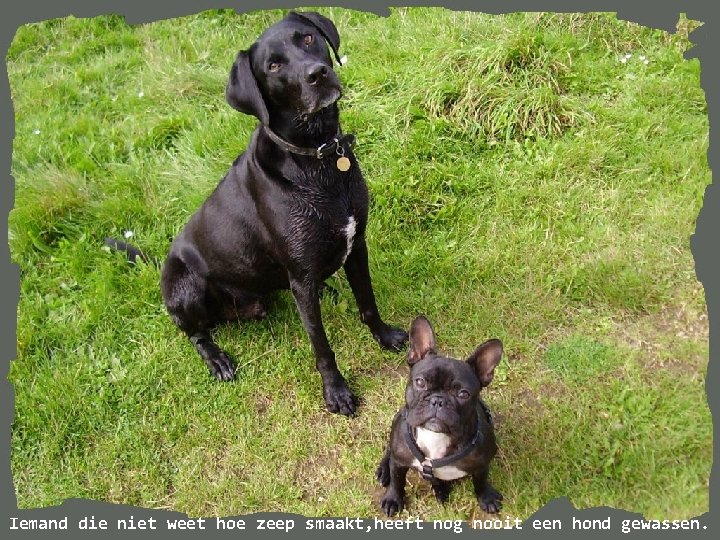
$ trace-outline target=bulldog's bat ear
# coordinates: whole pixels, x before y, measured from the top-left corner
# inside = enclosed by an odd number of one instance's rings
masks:
[[[488,386],[494,378],[494,370],[499,363],[503,352],[503,343],[498,339],[491,339],[480,345],[470,356],[467,361],[476,374],[480,382],[482,387]]]
[[[407,355],[407,360],[408,364],[412,365],[423,359],[429,352],[435,352],[435,338],[431,323],[422,315],[415,318],[411,325],[409,336],[409,349]]]
[[[226,86],[226,100],[232,107],[241,112],[254,116],[259,119],[262,124],[267,125],[269,122],[269,114],[265,103],[252,70],[250,60],[250,51],[241,51],[238,55],[231,69],[228,82]]]

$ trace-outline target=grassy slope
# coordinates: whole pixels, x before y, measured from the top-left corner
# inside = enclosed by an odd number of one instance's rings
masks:
[[[658,517],[688,517],[707,510],[712,433],[703,387],[708,353],[705,301],[695,278],[689,241],[710,174],[706,159],[708,123],[697,61],[683,61],[690,22],[675,36],[617,21],[612,15],[519,14],[494,16],[429,9],[394,10],[388,19],[346,10],[326,9],[338,25],[349,62],[339,73],[347,88],[341,111],[345,130],[358,135],[357,149],[373,196],[368,235],[376,293],[385,319],[406,326],[418,311],[431,317],[444,350],[462,356],[490,335],[502,338],[508,352],[486,397],[497,415],[501,452],[490,477],[505,496],[506,515],[526,517],[549,499],[567,494],[576,506],[611,505]],[[183,510],[194,515],[225,515],[262,510],[286,510],[312,515],[377,515],[373,475],[393,412],[401,403],[406,370],[401,355],[380,352],[359,321],[347,282],[339,276],[340,304],[323,303],[324,319],[340,365],[364,400],[359,417],[350,420],[325,413],[309,345],[289,295],[281,294],[268,321],[219,328],[217,338],[243,365],[236,383],[217,384],[163,311],[155,267],[131,268],[100,247],[104,235],[134,231],[134,243],[159,256],[243,148],[255,122],[224,104],[223,89],[233,55],[282,14],[278,11],[237,16],[226,10],[128,28],[121,18],[63,19],[21,27],[11,45],[8,63],[16,120],[13,167],[17,195],[10,221],[12,257],[22,269],[17,358],[9,371],[16,393],[12,467],[21,507],[52,505],[72,496]],[[446,508],[437,504],[417,476],[410,474],[409,512],[424,518],[481,517],[468,482],[461,483]]]

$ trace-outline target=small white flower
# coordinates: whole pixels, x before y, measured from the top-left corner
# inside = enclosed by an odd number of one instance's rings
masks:
[[[134,235],[133,231],[127,230],[129,231],[125,231],[124,236],[126,238],[130,238]]]
[[[138,97],[141,98],[144,96],[144,92],[142,91],[141,90],[138,94]]]
[[[343,55],[340,59],[340,64],[344,66],[347,62],[348,60],[347,55]]]
[[[621,57],[620,60],[620,62],[624,64],[625,63],[627,62],[627,58],[623,57]]]
[[[642,62],[646,65],[650,64],[649,63],[649,60],[646,59]]]
[[[628,52],[625,56],[626,59],[630,59],[632,56],[633,55],[629,53]]]
[[[640,55],[639,58],[641,61],[645,61],[646,57],[644,55]]]
[[[41,133],[39,129],[35,129],[33,132],[33,134],[38,135]]]

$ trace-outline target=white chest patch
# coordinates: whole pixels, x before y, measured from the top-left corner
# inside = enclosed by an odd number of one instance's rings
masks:
[[[354,216],[350,216],[346,225],[343,229],[343,231],[346,237],[346,242],[347,248],[341,264],[344,264],[347,258],[352,250],[353,243],[356,232],[356,222]]]
[[[450,440],[448,436],[442,433],[435,432],[422,428],[417,428],[416,439],[417,445],[428,459],[436,459],[444,457],[450,444]],[[452,465],[448,465],[443,467],[433,469],[433,475],[440,480],[454,480],[466,476],[467,472],[463,471]],[[422,467],[419,461],[415,459],[412,464],[417,470],[422,471]]]
[[[436,432],[419,427],[417,427],[416,440],[419,447],[428,459],[437,459],[445,456],[447,449],[450,444],[450,438],[445,434]]]

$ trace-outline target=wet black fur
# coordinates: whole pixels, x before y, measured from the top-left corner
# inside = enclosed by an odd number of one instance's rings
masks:
[[[340,129],[337,102],[343,89],[333,69],[323,33],[337,50],[340,38],[333,22],[317,13],[304,13],[304,18],[292,13],[265,31],[247,51],[241,51],[231,69],[225,96],[232,107],[261,120],[244,152],[239,155],[224,178],[175,239],[162,269],[161,288],[164,301],[175,324],[186,333],[214,376],[223,381],[235,377],[235,361],[214,342],[210,330],[223,321],[266,316],[266,296],[277,289],[291,289],[314,352],[317,367],[322,377],[326,405],[330,411],[350,415],[356,411],[356,400],[336,366],[335,355],[327,339],[320,312],[319,293],[325,279],[343,267],[365,323],[382,347],[399,350],[407,339],[407,333],[384,323],[378,312],[369,274],[365,232],[368,215],[368,191],[355,156],[349,148],[345,152],[351,163],[350,171],[342,172],[336,166],[337,155],[321,159],[288,152],[270,139],[262,126],[267,125],[282,138],[297,146],[316,147],[332,139]],[[356,231],[349,255],[344,230],[351,215],[356,222]],[[281,68],[271,71],[271,64],[279,64]]]

